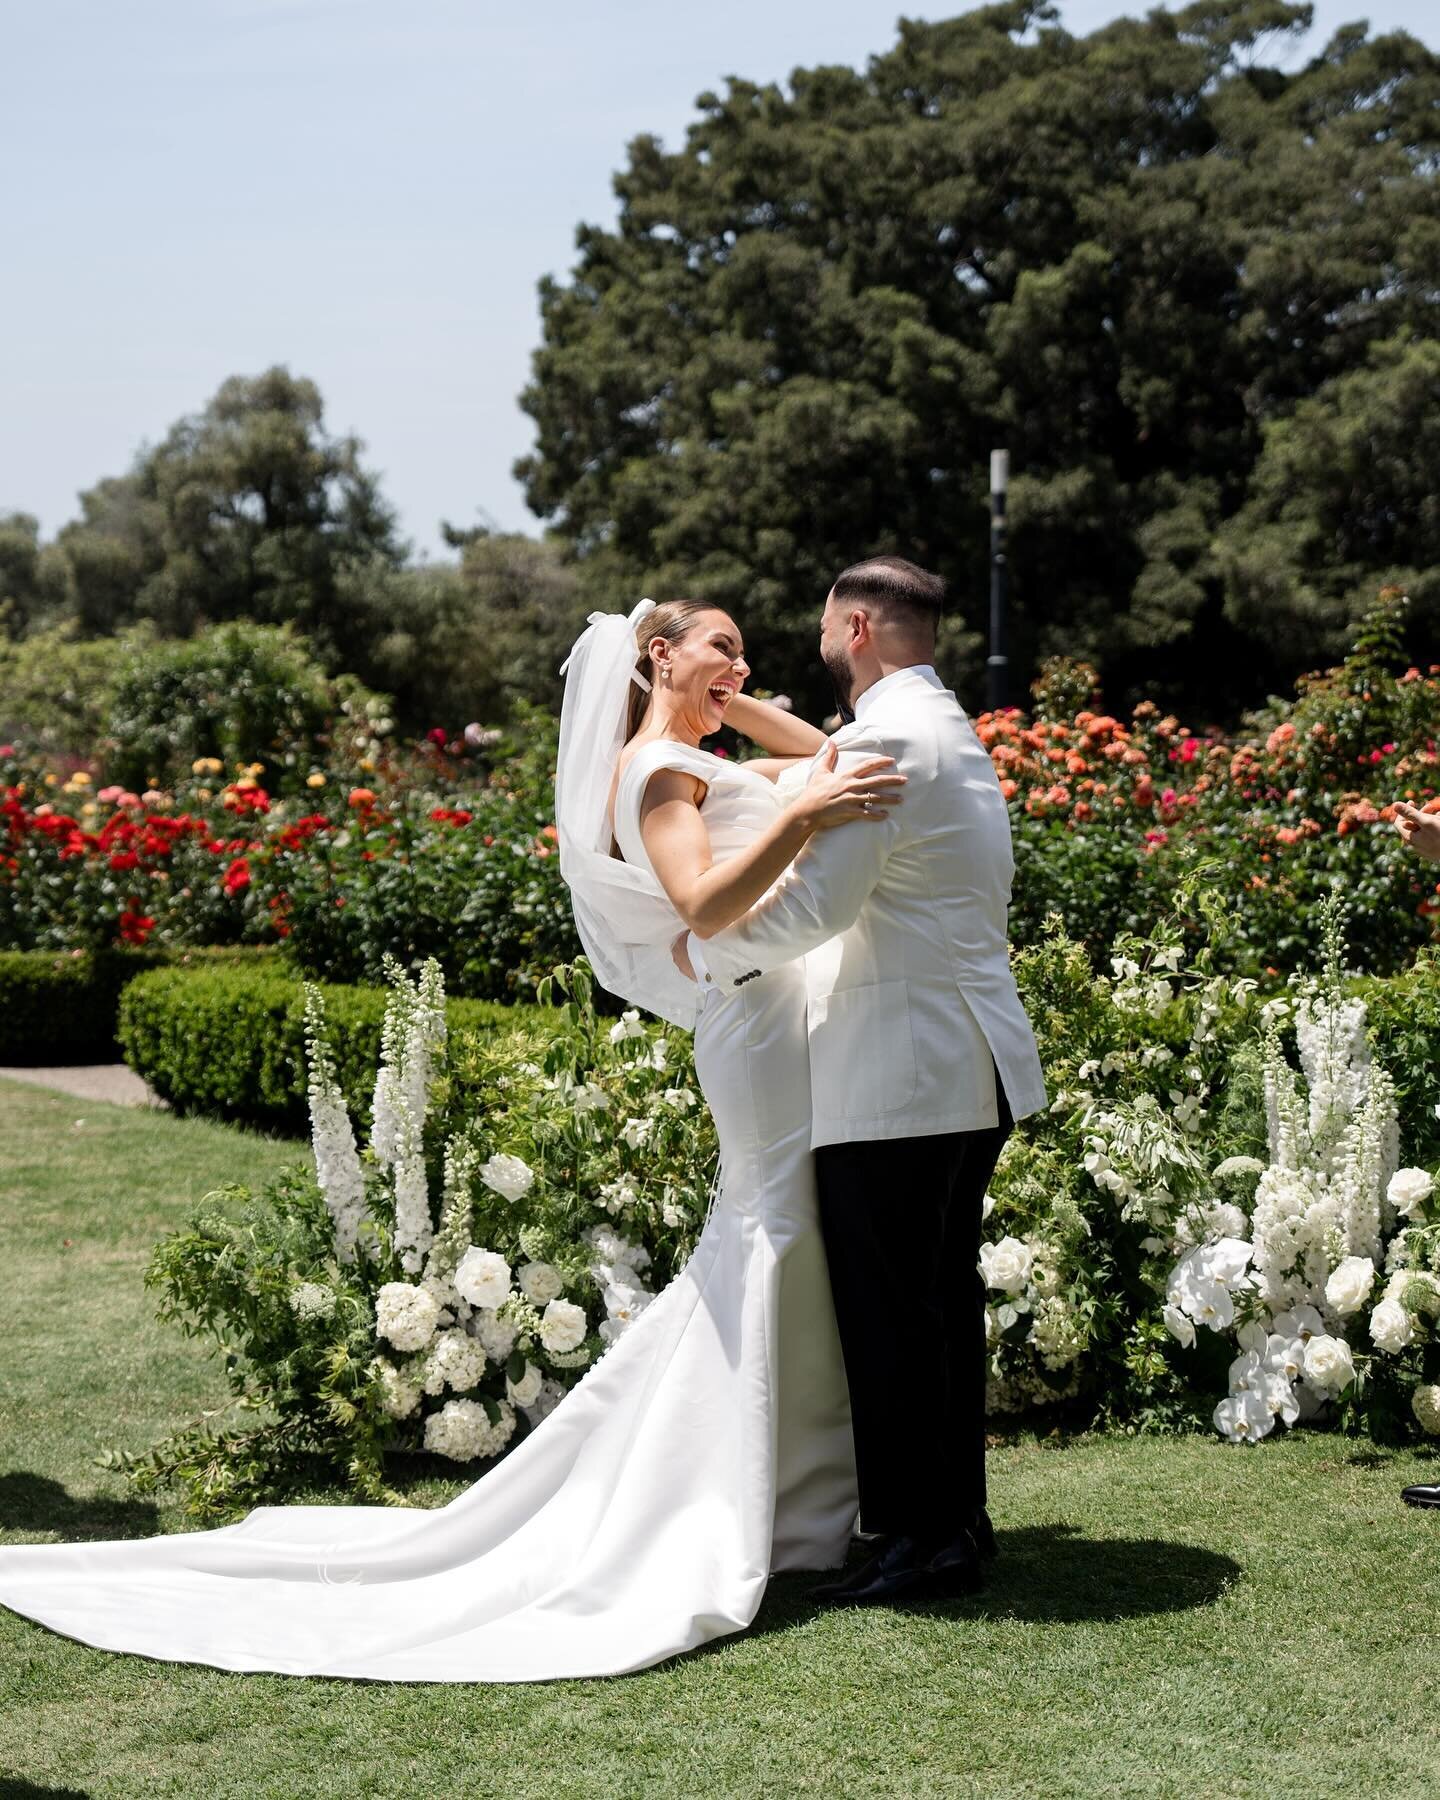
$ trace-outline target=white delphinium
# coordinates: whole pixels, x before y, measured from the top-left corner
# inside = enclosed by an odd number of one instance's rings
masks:
[[[478,1154],[473,1144],[458,1136],[445,1145],[443,1194],[440,1225],[432,1242],[419,1285],[432,1295],[441,1309],[440,1325],[448,1325],[468,1317],[469,1305],[458,1293],[454,1284],[455,1271],[470,1242],[473,1213],[472,1185]]]
[[[394,1244],[406,1273],[419,1273],[434,1238],[424,1154],[424,1134],[432,1075],[443,1052],[445,1037],[443,977],[434,958],[426,961],[417,981],[408,977],[396,959],[387,955],[383,964],[391,992],[382,1029],[382,1055],[374,1097],[371,1146],[378,1162],[390,1175],[394,1196]]]
[[[295,1285],[290,1291],[288,1298],[290,1306],[297,1319],[302,1322],[329,1319],[334,1313],[337,1297],[333,1290],[323,1285],[309,1282],[303,1282]]]
[[[373,1365],[379,1377],[381,1389],[381,1406],[391,1418],[403,1419],[412,1415],[420,1404],[423,1390],[420,1384],[384,1357],[377,1357]]]
[[[521,1158],[507,1154],[498,1154],[491,1157],[479,1170],[480,1177],[487,1187],[511,1203],[517,1202],[529,1192],[535,1179],[534,1173]]]
[[[513,1408],[506,1402],[495,1403],[499,1418],[493,1422],[484,1403],[466,1399],[452,1399],[426,1419],[424,1439],[426,1449],[456,1461],[464,1462],[496,1456],[508,1443],[514,1431],[516,1420]]]
[[[403,1282],[392,1282],[381,1285],[376,1297],[376,1332],[404,1353],[424,1349],[434,1335],[441,1310],[432,1296],[422,1288]]]
[[[587,1332],[586,1314],[580,1306],[561,1298],[548,1302],[541,1317],[539,1336],[544,1349],[553,1357],[577,1351],[583,1345]]]
[[[505,1258],[498,1253],[473,1245],[468,1248],[455,1269],[453,1283],[458,1295],[473,1307],[492,1310],[502,1305],[511,1293],[511,1268]]]
[[[542,1306],[563,1293],[564,1283],[559,1271],[551,1264],[541,1261],[532,1261],[522,1265],[516,1275],[517,1284],[522,1294],[533,1303]]]
[[[441,1330],[434,1339],[420,1373],[421,1384],[426,1394],[439,1395],[447,1386],[459,1393],[464,1393],[478,1385],[483,1379],[486,1371],[486,1357],[483,1346],[463,1329]]]
[[[363,1217],[365,1197],[364,1176],[349,1115],[339,1088],[329,1044],[320,989],[313,984],[305,984],[305,1022],[311,1138],[317,1181],[334,1224],[336,1257],[342,1263],[352,1263],[356,1260],[358,1232]]]

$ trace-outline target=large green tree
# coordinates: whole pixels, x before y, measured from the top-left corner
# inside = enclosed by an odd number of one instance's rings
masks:
[[[360,460],[361,444],[326,432],[320,393],[314,384],[277,366],[256,377],[232,376],[199,414],[180,420],[159,444],[141,451],[128,475],[105,480],[81,496],[82,518],[62,529],[56,542],[68,569],[69,609],[84,630],[103,633],[146,618],[168,633],[186,634],[201,624],[240,618],[298,625],[326,655],[339,658],[350,630],[345,584],[354,568],[378,559],[397,567],[403,553],[391,511]]]
[[[948,574],[961,616],[951,660],[983,618],[988,450],[1011,449],[1012,594],[1021,665],[1058,650],[1104,659],[1114,684],[1243,701],[1288,672],[1287,662],[1340,647],[1353,602],[1395,571],[1440,559],[1434,518],[1404,539],[1354,525],[1367,500],[1311,466],[1307,507],[1343,549],[1315,537],[1270,542],[1263,599],[1225,527],[1241,517],[1279,518],[1285,421],[1314,437],[1308,413],[1380,405],[1386,375],[1371,346],[1430,334],[1440,265],[1440,60],[1412,37],[1345,28],[1307,67],[1286,74],[1266,62],[1309,22],[1309,8],[1271,0],[1219,0],[1071,36],[1050,7],[1017,0],[934,25],[902,21],[898,44],[863,70],[797,70],[787,90],[738,81],[703,97],[683,150],[637,138],[616,184],[622,210],[616,230],[581,229],[572,279],[542,284],[544,339],[524,403],[537,425],[536,451],[517,466],[532,504],[579,552],[593,592],[702,593],[740,613],[762,677],[822,693],[814,677],[814,617],[834,572],[861,554],[900,550]],[[1390,480],[1396,496],[1421,484],[1417,460]]]

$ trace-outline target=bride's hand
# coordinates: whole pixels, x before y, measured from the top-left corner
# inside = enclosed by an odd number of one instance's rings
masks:
[[[811,831],[825,830],[856,820],[880,821],[888,816],[888,809],[901,803],[906,776],[896,773],[893,757],[874,757],[843,773],[837,772],[838,748],[832,741],[824,750],[803,792],[792,804]]]

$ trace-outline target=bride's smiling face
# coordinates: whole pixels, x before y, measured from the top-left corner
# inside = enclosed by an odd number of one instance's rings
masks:
[[[697,616],[687,634],[675,645],[657,637],[650,645],[651,661],[661,687],[679,721],[701,737],[718,732],[730,703],[741,690],[750,672],[738,628],[728,614],[717,608]]]

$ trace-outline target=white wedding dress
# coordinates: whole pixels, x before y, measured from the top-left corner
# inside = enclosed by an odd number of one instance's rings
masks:
[[[644,1667],[751,1623],[772,1570],[831,1568],[843,1562],[857,1508],[848,1402],[813,1192],[803,966],[797,963],[707,1001],[696,1028],[697,1071],[719,1130],[724,1180],[691,1261],[556,1410],[505,1459],[442,1509],[267,1505],[230,1527],[130,1541],[0,1548],[0,1603],[91,1646],[235,1670],[407,1681],[492,1682],[609,1675]],[[744,846],[780,803],[766,779],[686,746],[656,742],[634,756],[617,791],[615,832],[627,862],[648,868],[637,819],[644,783],[660,766],[685,767],[709,783],[702,810],[717,861]]]

